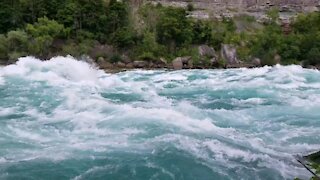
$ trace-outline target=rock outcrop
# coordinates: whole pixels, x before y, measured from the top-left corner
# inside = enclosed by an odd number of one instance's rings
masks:
[[[158,0],[156,1],[169,2],[179,2],[198,3],[200,6],[201,4],[204,6],[211,7],[215,6],[218,7],[222,7],[231,6],[241,8],[246,8],[254,6],[299,6],[303,7],[308,6],[318,6],[319,4],[319,0],[190,0]]]
[[[225,60],[227,65],[235,65],[240,63],[240,62],[237,57],[237,52],[236,48],[231,45],[227,44],[222,44],[221,49],[221,55],[222,59],[224,59]]]
[[[207,57],[212,58],[216,56],[216,54],[214,48],[210,47],[207,45],[202,45],[198,47],[199,55],[203,57]]]
[[[252,66],[259,67],[263,64],[261,64],[261,60],[258,58],[253,58],[251,63],[254,65]]]
[[[136,68],[146,68],[148,66],[148,62],[144,61],[134,61],[133,63],[133,67]]]
[[[179,58],[174,59],[172,62],[173,69],[177,70],[181,70],[183,67],[183,62],[181,57],[177,57]]]

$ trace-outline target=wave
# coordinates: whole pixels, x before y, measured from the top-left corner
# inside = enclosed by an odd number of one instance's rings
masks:
[[[124,172],[128,173],[128,178],[133,179],[157,177],[165,177],[172,179],[180,177],[187,178],[182,174],[204,172],[198,176],[207,180],[211,177],[230,179],[236,179],[240,176],[246,179],[288,179],[296,177],[306,178],[310,175],[296,163],[292,155],[320,148],[319,139],[320,124],[319,120],[320,96],[320,71],[305,69],[297,65],[266,67],[252,69],[198,70],[167,71],[163,70],[135,70],[113,74],[106,73],[93,65],[68,57],[57,57],[44,61],[31,57],[24,57],[15,64],[0,68],[0,156],[0,173],[8,174],[8,168],[17,169],[22,166],[31,168],[40,163],[44,168],[53,164],[60,164],[59,168],[62,172],[66,164],[77,170],[65,175],[69,178],[82,179],[94,174],[103,177],[116,177]],[[150,176],[136,176],[144,171],[150,172]],[[187,169],[180,162],[184,162],[195,169]],[[14,177],[22,177],[22,172],[17,170]],[[109,169],[111,174],[104,174],[104,169]],[[100,162],[101,157],[109,159]],[[32,176],[37,177],[36,171]],[[169,165],[177,163],[175,167]]]

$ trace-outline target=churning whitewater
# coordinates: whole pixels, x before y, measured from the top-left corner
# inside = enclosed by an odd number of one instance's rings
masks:
[[[273,180],[280,179],[307,178],[311,175],[295,161],[293,155],[315,151],[320,148],[320,71],[304,69],[299,66],[280,66],[251,69],[199,70],[168,71],[162,70],[138,70],[109,74],[86,63],[69,57],[56,57],[47,62],[30,57],[20,58],[16,64],[0,67],[0,179],[209,179],[268,179]]]

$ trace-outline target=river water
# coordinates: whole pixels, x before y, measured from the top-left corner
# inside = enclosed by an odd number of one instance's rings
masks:
[[[299,66],[280,66],[251,69],[199,70],[168,71],[162,70],[136,70],[112,74],[108,74],[84,62],[68,57],[56,57],[47,62],[30,57],[22,58],[15,64],[0,68],[0,179],[168,179],[266,179],[275,180],[280,179],[307,178],[311,175],[295,161],[293,155],[311,152],[320,149],[320,71],[304,69]]]

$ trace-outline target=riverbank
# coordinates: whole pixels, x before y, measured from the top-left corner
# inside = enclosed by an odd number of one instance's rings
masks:
[[[300,64],[304,66],[314,66],[320,64],[319,34],[320,30],[319,22],[320,16],[319,12],[300,14],[289,22],[282,22],[279,9],[275,8],[267,9],[265,21],[261,22],[256,18],[241,12],[235,16],[223,16],[219,18],[213,16],[209,19],[200,19],[190,16],[194,10],[191,6],[183,8],[169,7],[145,2],[139,5],[130,2],[114,1],[107,2],[100,0],[95,4],[88,2],[82,2],[85,4],[79,4],[75,2],[62,2],[57,6],[55,11],[40,14],[30,19],[20,19],[21,23],[9,26],[1,22],[0,27],[6,27],[0,34],[0,59],[10,60],[4,64],[14,63],[19,57],[31,55],[43,59],[49,59],[58,55],[69,55],[78,58],[88,55],[103,69],[161,68],[178,69],[192,69],[258,67],[267,65],[271,66],[277,64]],[[28,9],[33,9],[32,3],[20,10],[27,16]],[[77,7],[73,13],[69,14],[69,9],[64,7]],[[82,17],[73,17],[77,13]]]

